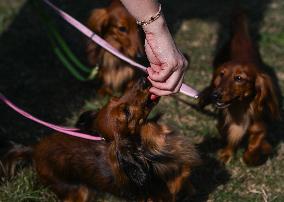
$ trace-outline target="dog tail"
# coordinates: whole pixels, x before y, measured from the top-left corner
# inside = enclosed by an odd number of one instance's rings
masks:
[[[0,161],[0,167],[1,177],[7,178],[8,179],[12,177],[16,174],[16,169],[18,164],[19,165],[21,161],[24,164],[29,163],[32,161],[33,147],[30,147],[14,143],[15,142],[10,142],[11,146],[9,150],[4,154]]]
[[[231,35],[230,52],[230,56],[232,60],[243,61],[245,62],[250,61],[257,61],[260,59],[258,49],[252,38],[250,34],[248,19],[246,14],[244,10],[240,8],[238,8],[233,14],[232,18],[231,27],[232,34]]]

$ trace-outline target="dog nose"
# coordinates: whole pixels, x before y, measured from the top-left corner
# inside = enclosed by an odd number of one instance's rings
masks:
[[[145,66],[150,66],[149,62],[145,54],[144,54],[140,52],[138,52],[135,57],[136,62],[137,62]]]
[[[143,53],[137,52],[136,54],[136,58],[139,59],[143,57],[145,56],[141,54]]]
[[[212,95],[211,93],[211,98],[213,101],[217,101],[220,100],[221,96],[221,93],[218,91],[213,91]]]
[[[143,77],[140,79],[140,83],[143,89],[146,89],[151,86],[151,85],[147,78],[145,77]]]

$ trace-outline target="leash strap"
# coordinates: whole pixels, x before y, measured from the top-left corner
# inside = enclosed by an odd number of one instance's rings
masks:
[[[54,9],[56,13],[60,16],[66,21],[85,35],[91,39],[96,43],[114,55],[118,57],[128,63],[136,67],[145,72],[146,72],[146,67],[142,65],[137,63],[124,55],[99,36],[93,32],[85,26],[68,14],[57,7],[48,0],[42,0],[53,9]],[[186,95],[194,98],[198,98],[198,93],[195,89],[183,83],[180,89],[180,92]]]
[[[4,102],[7,106],[11,107],[11,108],[23,116],[35,122],[45,126],[59,132],[67,134],[73,136],[86,139],[93,140],[103,140],[103,138],[86,134],[78,132],[76,132],[80,129],[75,128],[71,128],[59,126],[43,121],[35,117],[30,114],[19,108],[9,100],[1,93],[0,94],[0,100]]]

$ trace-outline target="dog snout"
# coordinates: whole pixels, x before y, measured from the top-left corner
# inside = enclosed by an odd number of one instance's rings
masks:
[[[214,90],[216,91],[213,91],[212,95],[211,93],[211,99],[214,101],[219,101],[220,100],[222,96],[220,92],[221,91]]]
[[[140,59],[144,57],[144,55],[139,51],[137,51],[136,56],[137,59]]]
[[[150,81],[145,77],[143,77],[139,80],[141,81],[139,82],[142,88],[145,89],[149,88],[151,85]]]

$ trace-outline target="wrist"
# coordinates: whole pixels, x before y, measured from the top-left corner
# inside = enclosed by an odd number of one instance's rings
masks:
[[[168,29],[168,28],[164,17],[162,13],[161,15],[158,19],[147,25],[142,26],[143,30],[144,30],[145,34],[154,34],[158,33],[156,34],[162,33],[169,30]]]

